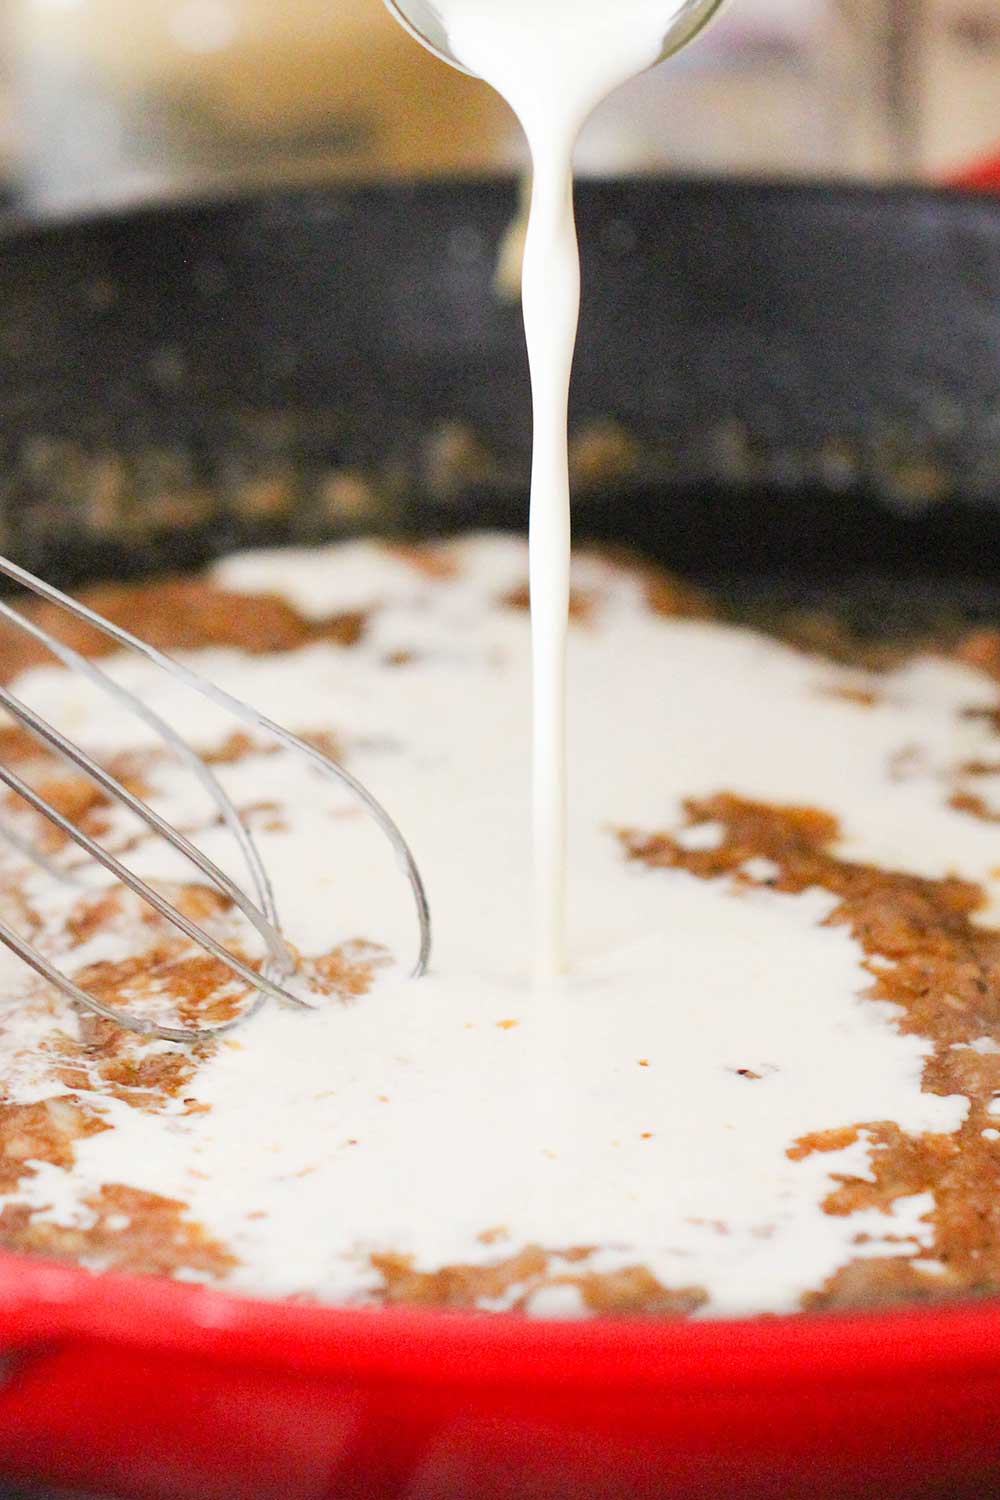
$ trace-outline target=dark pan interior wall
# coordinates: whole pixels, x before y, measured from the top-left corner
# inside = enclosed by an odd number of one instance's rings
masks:
[[[7,553],[59,579],[183,565],[246,542],[312,539],[371,528],[431,533],[471,524],[524,525],[529,455],[528,393],[519,310],[493,293],[494,261],[515,204],[514,186],[501,181],[314,191],[146,211],[66,225],[10,226],[0,238],[0,538]],[[687,573],[823,582],[865,574],[993,580],[1000,557],[1000,201],[926,191],[642,180],[581,185],[577,202],[584,263],[584,310],[571,416],[578,533],[636,543]]]

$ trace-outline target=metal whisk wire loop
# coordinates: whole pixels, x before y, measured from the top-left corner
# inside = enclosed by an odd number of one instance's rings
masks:
[[[97,665],[1,600],[0,616],[38,641],[69,669],[78,672],[142,720],[197,777],[240,847],[256,894],[256,902],[190,840],[83,750],[6,688],[0,686],[0,706],[41,744],[83,773],[195,866],[250,922],[264,942],[268,954],[259,968],[238,957],[72,822],[11,769],[0,765],[0,781],[173,925],[252,987],[255,997],[234,1020],[194,1028],[165,1025],[112,1006],[84,990],[54,966],[45,955],[0,919],[0,941],[74,1002],[137,1033],[185,1043],[216,1036],[245,1023],[269,997],[307,1009],[312,1006],[282,983],[294,972],[295,960],[281,933],[272,887],[252,836],[212,769],[159,714]],[[419,948],[413,976],[424,974],[429,960],[431,939],[429,907],[420,873],[408,844],[386,810],[351,773],[316,748],[166,654],[2,556],[0,573],[134,652],[255,730],[263,730],[346,788],[361,804],[390,843],[412,891],[419,927]],[[51,862],[16,836],[8,840],[52,874]]]

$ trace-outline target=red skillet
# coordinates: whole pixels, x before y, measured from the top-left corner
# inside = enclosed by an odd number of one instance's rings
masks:
[[[262,1304],[188,1286],[88,1273],[8,1255],[0,1259],[0,1472],[137,1500],[419,1499],[636,1500],[640,1497],[982,1497],[1000,1490],[1000,1304],[744,1323],[526,1322],[494,1317]],[[511,185],[461,183],[274,196],[0,234],[0,516],[7,551],[53,579],[116,575],[198,561],[236,543],[314,539],[365,527],[426,533],[469,523],[523,525],[528,400],[518,313],[492,297],[493,256],[514,205]],[[588,185],[579,195],[586,301],[573,407],[580,533],[634,543],[672,566],[713,578],[737,596],[834,601],[859,626],[906,627],[948,611],[1000,621],[1000,205],[986,197],[928,192],[647,181]]]

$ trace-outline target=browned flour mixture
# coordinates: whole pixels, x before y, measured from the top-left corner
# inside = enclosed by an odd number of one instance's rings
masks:
[[[769,805],[742,799],[723,787],[688,805],[688,828],[719,824],[725,835],[711,848],[691,847],[681,829],[624,829],[618,834],[626,859],[748,888],[761,883],[786,894],[821,888],[837,900],[828,923],[848,928],[865,953],[873,998],[899,1006],[898,1026],[933,1043],[922,1081],[925,1093],[969,1098],[969,1118],[956,1134],[912,1136],[891,1121],[865,1120],[788,1144],[792,1159],[839,1150],[860,1136],[872,1142],[872,1180],[840,1175],[823,1208],[837,1217],[925,1192],[934,1193],[932,1256],[941,1266],[932,1276],[907,1255],[854,1260],[804,1300],[811,1309],[1000,1292],[1000,1117],[990,1111],[1000,1094],[1000,933],[976,920],[984,892],[968,880],[927,879],[837,857],[838,822],[824,808]],[[221,1043],[158,1050],[96,1017],[67,1015],[54,1040],[46,1041],[52,1095],[32,1103],[0,1102],[0,1192],[11,1195],[45,1163],[68,1168],[77,1141],[108,1128],[87,1100],[96,1093],[156,1115],[168,1101],[204,1108],[184,1093],[201,1064]],[[572,1285],[590,1310],[686,1315],[706,1300],[698,1286],[666,1288],[642,1265],[606,1273],[587,1269],[592,1247],[502,1249],[492,1263],[419,1270],[405,1254],[374,1253],[372,1263],[383,1300],[460,1307],[515,1294],[512,1306],[524,1306],[540,1285]],[[128,1271],[170,1273],[184,1268],[223,1280],[235,1264],[233,1253],[190,1219],[184,1203],[111,1182],[90,1200],[90,1225],[63,1225],[12,1196],[0,1212],[0,1242],[8,1249],[49,1254]],[[171,579],[137,586],[100,586],[82,596],[93,606],[161,648],[235,646],[252,653],[281,652],[326,639],[350,648],[365,636],[366,612],[350,609],[316,621],[271,596],[234,595],[200,579]],[[235,1014],[246,998],[246,986],[129,897],[117,893],[82,897],[59,933],[46,937],[70,970],[75,946],[125,921],[140,925],[144,942],[127,962],[97,962],[74,974],[78,982],[115,1005],[132,1005],[145,988],[170,987],[185,1023],[217,1021]],[[109,807],[104,794],[45,753],[20,729],[0,729],[2,756],[95,838],[107,834]],[[386,955],[361,939],[302,959],[316,992],[351,1002],[365,995]],[[953,808],[971,817],[1000,821],[975,784],[1000,769],[1000,692],[995,709],[970,709],[997,734],[996,759],[965,763],[950,793]],[[172,891],[181,908],[238,950],[241,930],[224,898],[196,883]],[[661,615],[710,619],[712,602],[648,568],[642,570],[649,608]],[[982,632],[935,647],[1000,683],[1000,632]],[[822,640],[829,657],[872,665],[873,651],[828,624],[796,622],[792,633]],[[0,656],[5,681],[47,658],[34,643],[0,625]],[[43,606],[31,612],[79,650],[99,655],[108,649],[102,637]],[[159,751],[110,758],[110,769],[141,796]],[[452,576],[448,552],[430,546],[398,549],[396,554],[428,578]],[[40,926],[14,878],[0,879],[0,908],[30,934]],[[867,672],[862,683],[831,688],[861,716],[880,699],[878,673]],[[225,744],[206,747],[206,758],[231,765],[265,750],[237,732]],[[63,840],[6,795],[7,814],[32,824],[45,849],[57,852]],[[587,630],[594,598],[582,589],[574,593],[574,630]],[[251,821],[281,820],[281,808],[266,800],[249,810]],[[898,662],[905,654],[887,641],[877,654],[879,663]],[[512,610],[524,609],[527,595],[517,587],[503,601]],[[749,1089],[760,1081],[750,1068],[741,1070]],[[405,671],[409,653],[400,650],[395,666]]]

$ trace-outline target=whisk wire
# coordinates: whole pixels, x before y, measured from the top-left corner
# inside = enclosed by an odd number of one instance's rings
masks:
[[[209,765],[158,713],[134,694],[123,688],[97,665],[0,599],[0,615],[36,640],[69,669],[78,672],[153,730],[198,779],[216,806],[242,853],[255,889],[259,907],[273,928],[278,929],[279,920],[272,886],[251,832],[244,822]],[[28,850],[29,856],[37,863],[43,863],[38,851]],[[295,966],[286,949],[287,973]],[[3,834],[10,842],[14,841],[10,832],[5,829]]]
[[[277,999],[308,1008],[307,1003],[282,988],[231,953],[200,926],[164,898],[151,886],[62,814],[13,771],[0,764],[0,780],[136,894],[143,898],[171,923],[226,964],[243,978]],[[260,915],[255,913],[257,926],[261,925]],[[181,848],[179,837],[175,846]]]
[[[112,1006],[78,986],[57,968],[35,947],[22,938],[9,924],[0,918],[0,940],[36,973],[80,1006],[113,1022],[125,1029],[138,1034],[175,1042],[190,1043],[218,1037],[244,1024],[261,1009],[268,996],[259,988],[255,997],[235,1018],[209,1027],[183,1028],[146,1020]]]
[[[267,945],[272,958],[290,973],[291,961],[285,941],[238,886],[179,830],[175,828],[76,745],[45,721],[7,689],[0,686],[0,705],[16,718],[41,742],[47,744],[94,781],[101,789],[117,799],[189,860],[234,902],[256,929]],[[162,899],[107,851],[98,845],[12,771],[0,765],[0,777],[19,795],[87,852],[159,908]],[[161,913],[180,926],[188,920],[166,903],[167,910]],[[305,1003],[275,987],[275,995],[301,1005]],[[210,941],[205,934],[203,940],[208,947]]]
[[[217,1036],[245,1023],[269,997],[306,1009],[315,1008],[278,981],[294,972],[295,960],[281,933],[272,886],[251,834],[211,769],[196,752],[159,714],[92,662],[1,600],[0,615],[43,645],[68,668],[80,672],[104,692],[142,719],[197,776],[240,846],[260,905],[182,833],[77,745],[7,689],[0,686],[0,705],[38,741],[88,776],[103,791],[123,805],[200,870],[246,917],[266,944],[267,955],[259,969],[243,961],[94,840],[12,770],[0,764],[0,781],[174,926],[253,987],[255,998],[231,1021],[191,1028],[167,1025],[112,1006],[79,987],[36,948],[0,918],[0,940],[36,972],[78,1004],[134,1032],[186,1043]],[[314,768],[345,786],[362,804],[392,846],[411,889],[419,925],[419,949],[413,975],[424,974],[429,960],[431,935],[429,907],[420,873],[408,844],[386,810],[351,773],[316,748],[181,663],[1,556],[0,573],[138,654],[254,729],[263,730],[288,748],[304,756]],[[54,866],[40,850],[27,845],[20,835],[0,824],[0,835],[51,874]],[[55,867],[63,880],[73,876]]]
[[[118,644],[132,650],[159,668],[226,710],[249,727],[263,729],[288,747],[305,756],[322,772],[343,784],[363,805],[391,844],[411,889],[419,925],[419,951],[412,975],[417,978],[427,970],[431,948],[431,926],[429,905],[419,868],[404,836],[385,808],[346,768],[252,707],[201,676],[192,669],[4,557],[0,557],[0,573],[90,625]]]

